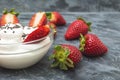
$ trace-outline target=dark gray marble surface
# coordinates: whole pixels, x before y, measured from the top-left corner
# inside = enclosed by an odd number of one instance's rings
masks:
[[[75,12],[71,13],[67,12],[61,12],[61,13],[65,18],[67,22],[66,26],[63,26],[57,27],[58,31],[56,39],[48,52],[44,57],[42,60],[41,60],[36,64],[31,67],[25,69],[17,70],[12,70],[1,68],[0,69],[0,80],[120,80],[120,14],[119,12],[113,13],[99,13],[95,12],[83,13]],[[48,56],[52,53],[53,49],[53,46],[57,44],[65,43],[73,45],[77,47],[79,46],[79,42],[78,40],[70,41],[66,41],[64,38],[64,34],[69,24],[76,19],[77,16],[82,16],[85,20],[90,21],[93,23],[91,29],[92,27],[92,33],[94,33],[108,46],[109,50],[107,54],[101,57],[95,58],[90,58],[83,56],[83,60],[75,67],[77,68],[67,71],[62,71],[58,69],[54,69],[50,68],[50,63],[52,62],[48,60]],[[28,23],[28,21],[33,13],[21,13],[21,14],[19,17],[22,24],[27,25]]]
[[[100,12],[98,11],[107,12],[120,11],[120,0],[0,0],[0,11],[2,11],[4,7],[5,8],[16,8],[18,11],[23,12],[36,12],[41,10],[44,11],[55,11],[55,10],[63,12],[69,12],[67,11],[74,12],[83,12],[81,11],[90,12]]]

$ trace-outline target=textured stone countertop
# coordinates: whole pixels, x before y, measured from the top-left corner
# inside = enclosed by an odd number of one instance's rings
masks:
[[[57,28],[58,31],[57,36],[53,44],[48,52],[44,57],[42,60],[41,60],[36,64],[31,67],[25,69],[17,70],[12,70],[1,68],[0,69],[0,80],[120,80],[120,13],[118,12],[111,13],[103,12],[105,13],[91,12],[87,13],[86,11],[85,13],[75,12],[71,13],[67,12],[62,12],[61,14],[64,16],[67,22],[66,26],[62,26],[58,27]],[[53,47],[54,45],[64,43],[71,44],[77,47],[79,46],[79,42],[78,40],[70,41],[66,41],[64,38],[64,34],[66,30],[68,25],[78,17],[78,16],[82,16],[85,20],[93,22],[92,23],[91,29],[92,27],[92,33],[94,33],[108,46],[109,50],[107,54],[101,57],[95,58],[90,58],[83,56],[83,60],[75,67],[77,68],[67,71],[62,71],[58,69],[56,69],[50,68],[50,63],[52,62],[48,60],[48,56],[52,53]],[[22,24],[24,25],[28,24],[28,21],[33,13],[21,13],[21,14],[19,17]]]

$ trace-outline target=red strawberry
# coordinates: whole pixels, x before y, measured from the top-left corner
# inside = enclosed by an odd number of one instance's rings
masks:
[[[79,62],[80,62],[80,61],[82,57],[81,52],[80,53],[79,49],[72,45],[64,44],[60,44],[62,45],[56,45],[54,49],[55,49],[53,54],[48,58],[53,59],[54,59],[54,61],[51,66],[54,67],[58,67],[59,65],[60,69],[64,70],[68,70],[68,68],[74,68],[75,65]]]
[[[76,39],[80,37],[80,34],[83,34],[84,35],[88,33],[89,30],[90,32],[90,27],[91,23],[90,22],[86,23],[82,18],[78,18],[78,19],[74,21],[69,25],[67,30],[64,36],[66,40],[71,40]]]
[[[100,56],[104,54],[108,51],[108,49],[104,44],[95,34],[89,34],[91,33],[87,34],[83,37],[81,34],[80,46],[80,50],[84,55],[93,57],[96,56]]]
[[[48,20],[56,25],[61,26],[66,24],[66,22],[62,15],[58,12],[54,12],[56,11],[50,13],[46,13]]]
[[[17,17],[19,14],[20,13],[15,12],[15,9],[11,9],[9,12],[7,9],[4,9],[3,14],[0,20],[0,26],[3,26],[8,23],[14,23],[12,24],[19,23],[19,21]]]
[[[56,37],[57,29],[55,24],[50,22],[46,25],[49,25],[52,30],[53,30],[54,34],[54,39]]]
[[[29,26],[32,27],[37,27],[45,25],[47,22],[47,18],[45,12],[38,12],[34,14],[33,15],[30,20],[29,22]]]
[[[28,35],[25,39],[24,42],[27,42],[39,39],[44,37],[48,35],[50,31],[50,27],[49,29],[48,25],[43,25],[45,26],[39,27]]]

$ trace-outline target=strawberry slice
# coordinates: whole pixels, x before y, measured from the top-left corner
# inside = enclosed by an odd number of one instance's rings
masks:
[[[47,22],[47,18],[45,12],[38,12],[34,14],[33,15],[30,20],[29,22],[29,26],[32,27],[37,27],[45,25]]]
[[[45,26],[39,27],[28,35],[25,39],[24,42],[27,42],[39,39],[44,37],[48,35],[50,31],[50,29],[48,25],[43,25]]]
[[[19,14],[19,13],[14,11],[16,10],[12,8],[9,12],[7,9],[4,9],[3,14],[0,19],[0,26],[3,26],[8,23],[14,23],[12,24],[19,23],[19,21],[17,17]]]

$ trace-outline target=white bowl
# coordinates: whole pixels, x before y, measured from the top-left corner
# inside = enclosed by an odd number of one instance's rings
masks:
[[[42,59],[40,58],[44,58],[43,57],[48,51],[50,47],[53,42],[53,32],[50,32],[49,35],[42,39],[37,40],[29,42],[24,43],[20,42],[21,43],[7,44],[1,44],[0,42],[0,67],[2,67],[10,69],[19,69],[26,68],[33,65],[39,61]]]

